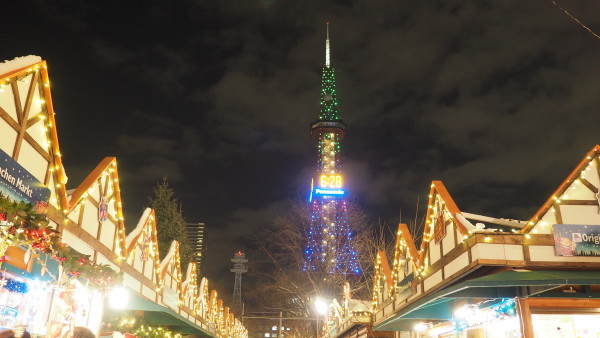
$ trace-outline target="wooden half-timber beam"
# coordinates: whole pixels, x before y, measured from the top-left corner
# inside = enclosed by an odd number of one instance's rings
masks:
[[[526,226],[522,228],[521,233],[527,233],[531,230],[532,226],[538,222],[541,218],[556,202],[556,198],[562,195],[573,181],[576,180],[583,170],[600,152],[600,145],[596,145],[595,147],[591,149],[575,168],[560,185],[554,192],[529,221]],[[556,210],[560,210],[557,207]],[[562,221],[558,222],[562,224]]]

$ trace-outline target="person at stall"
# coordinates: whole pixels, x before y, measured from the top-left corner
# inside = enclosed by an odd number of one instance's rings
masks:
[[[20,336],[16,336],[14,331],[9,329],[8,330],[4,330],[0,332],[0,338],[13,338],[17,337],[24,338],[31,338],[31,336],[29,332],[25,330]]]
[[[4,330],[0,331],[0,338],[14,338],[15,336],[14,331],[9,329]]]
[[[73,331],[73,338],[96,338],[95,334],[89,329],[85,327],[75,327]]]

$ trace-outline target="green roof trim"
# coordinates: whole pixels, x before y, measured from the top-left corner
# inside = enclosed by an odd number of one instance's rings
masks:
[[[563,285],[593,285],[600,284],[600,271],[572,271],[550,270],[510,270],[503,272],[481,277],[465,282],[471,286],[480,286],[484,287],[492,283],[496,286],[521,286],[550,285],[556,286]]]
[[[533,297],[542,293],[560,286],[569,285],[600,285],[600,271],[574,271],[552,270],[511,270],[471,279],[449,286],[430,294],[406,307],[391,317],[374,326],[374,331],[412,331],[415,323],[421,320],[439,320],[446,321],[452,319],[453,300],[463,298],[494,298]],[[584,294],[586,298],[596,298],[596,294]],[[567,294],[573,298],[577,298],[578,294]]]
[[[171,309],[167,307],[157,304],[138,295],[130,291],[130,298],[127,304],[123,310],[138,311],[144,311],[144,322],[149,325],[153,325],[168,326],[171,330],[185,334],[192,334],[204,336],[214,336],[204,329],[185,318]]]

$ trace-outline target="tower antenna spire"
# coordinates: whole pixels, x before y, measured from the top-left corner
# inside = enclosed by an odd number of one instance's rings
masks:
[[[330,47],[329,30],[329,26],[330,22],[326,22],[326,56],[325,65],[326,67],[330,67]]]

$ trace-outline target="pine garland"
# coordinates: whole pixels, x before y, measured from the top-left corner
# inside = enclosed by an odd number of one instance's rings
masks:
[[[160,327],[146,326],[142,325],[133,333],[137,336],[147,338],[182,338],[182,335],[180,333],[176,333],[167,329],[168,328]]]
[[[134,316],[129,318],[125,315],[113,315],[110,320],[102,324],[103,330],[108,332],[115,331],[126,333],[132,333],[138,337],[147,338],[182,338],[182,334],[168,329],[168,327],[158,326],[150,326],[142,319]]]
[[[122,274],[115,271],[107,264],[95,264],[90,261],[90,256],[79,253],[61,241],[61,234],[49,226],[48,218],[42,213],[45,208],[45,204],[39,203],[35,207],[30,203],[12,201],[0,193],[0,236],[3,240],[0,244],[0,263],[7,260],[4,254],[9,246],[25,247],[27,251],[38,251],[51,255],[51,258],[60,262],[66,274],[73,278],[80,278],[89,282],[90,286],[99,288],[110,287],[121,282]]]

